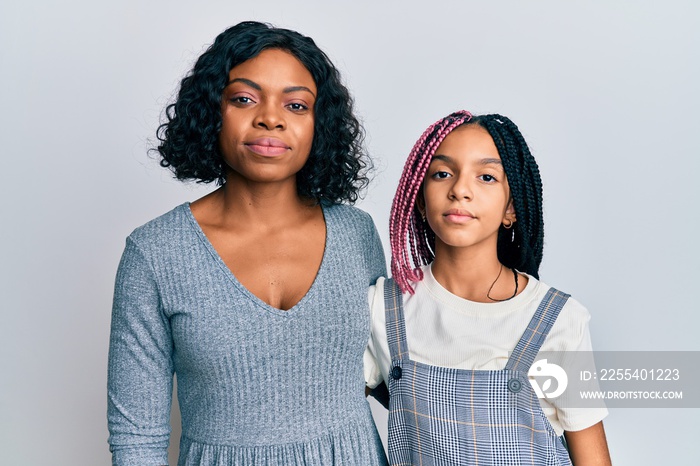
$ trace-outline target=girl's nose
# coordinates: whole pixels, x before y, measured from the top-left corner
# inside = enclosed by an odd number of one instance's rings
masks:
[[[471,200],[473,195],[472,190],[470,184],[465,180],[458,179],[456,179],[449,192],[449,197],[454,200],[458,200],[465,199]]]

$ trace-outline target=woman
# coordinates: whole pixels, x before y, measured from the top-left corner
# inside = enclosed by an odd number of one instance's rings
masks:
[[[383,251],[370,216],[341,202],[353,203],[366,182],[361,127],[352,113],[352,101],[332,63],[309,37],[259,23],[243,22],[221,33],[182,81],[177,101],[166,110],[167,121],[159,130],[161,164],[172,169],[178,179],[220,183],[220,189],[190,204],[185,204],[135,230],[128,238],[116,280],[110,345],[108,418],[114,465],[166,465],[173,372],[177,374],[182,423],[179,465],[375,465],[386,461],[364,394],[362,355],[370,335],[366,288],[386,271]]]

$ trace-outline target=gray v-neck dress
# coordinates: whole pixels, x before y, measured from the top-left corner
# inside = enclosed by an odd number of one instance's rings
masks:
[[[179,465],[278,465],[382,465],[387,463],[364,393],[362,361],[370,330],[367,287],[386,272],[383,250],[371,217],[355,207],[340,205],[325,207],[326,245],[319,271],[308,293],[289,311],[278,310],[261,301],[238,282],[212,246],[193,217],[188,203],[183,205],[135,230],[128,238],[116,278],[109,356],[108,399],[109,439],[115,465],[166,465],[173,372],[177,377],[182,423]]]

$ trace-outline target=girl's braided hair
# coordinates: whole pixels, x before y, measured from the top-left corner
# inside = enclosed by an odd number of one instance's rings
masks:
[[[416,142],[406,162],[392,206],[390,221],[391,269],[393,278],[404,292],[415,292],[409,282],[422,281],[423,275],[420,266],[429,264],[434,260],[435,235],[416,207],[416,199],[421,193],[425,174],[438,147],[451,131],[463,125],[478,125],[486,130],[494,140],[508,181],[517,220],[511,229],[499,228],[497,251],[499,261],[506,266],[529,274],[537,278],[543,252],[544,225],[542,207],[542,184],[537,164],[517,126],[509,118],[496,114],[474,116],[466,111],[457,111],[431,125]]]

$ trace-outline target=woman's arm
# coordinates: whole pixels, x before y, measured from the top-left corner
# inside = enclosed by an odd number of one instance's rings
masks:
[[[382,244],[374,222],[369,214],[365,213],[368,218],[370,231],[366,249],[368,256],[368,260],[369,280],[368,285],[374,285],[378,277],[387,277],[386,261]]]
[[[170,433],[169,421],[173,379],[172,342],[169,322],[162,312],[159,293],[154,273],[148,261],[134,241],[129,237],[117,274],[113,304],[108,369],[108,425],[110,433],[109,441],[114,465],[159,465],[168,464],[167,450]]]
[[[611,461],[602,421],[588,428],[578,431],[567,431],[564,433],[568,446],[571,459],[574,466],[611,466]]]

